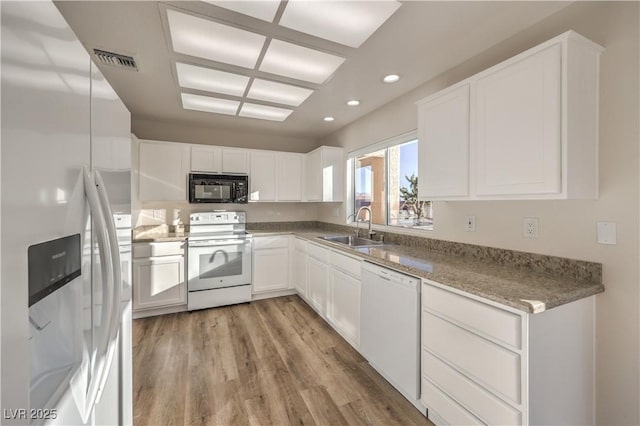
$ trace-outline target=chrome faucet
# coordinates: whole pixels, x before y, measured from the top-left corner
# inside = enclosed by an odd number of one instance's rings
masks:
[[[368,236],[371,240],[376,233],[372,230],[372,211],[370,207],[368,206],[363,206],[359,208],[355,214],[356,228],[356,237],[359,237],[359,231],[360,215],[362,210],[364,210],[368,211],[369,215],[368,216]]]

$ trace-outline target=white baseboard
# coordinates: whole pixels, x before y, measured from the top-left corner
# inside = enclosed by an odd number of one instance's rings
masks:
[[[252,301],[255,301],[265,299],[285,296],[297,294],[296,289],[287,289],[285,290],[280,290],[261,293],[257,293],[252,295]]]
[[[161,308],[150,309],[134,311],[132,314],[132,318],[135,319],[174,313],[187,311],[187,305],[185,304],[183,305],[173,306]]]

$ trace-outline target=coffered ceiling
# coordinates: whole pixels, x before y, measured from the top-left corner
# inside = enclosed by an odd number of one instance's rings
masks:
[[[342,127],[445,71],[568,5],[564,2],[521,2],[317,1],[209,1],[165,2],[139,1],[61,1],[56,4],[89,52],[98,49],[133,56],[139,69],[125,69],[103,64],[98,65],[135,118],[177,122],[205,127],[237,129],[319,138]],[[392,84],[383,83],[383,78],[390,74],[398,74],[401,80]],[[359,100],[359,106],[346,105],[349,100]],[[328,116],[334,117],[333,121],[322,120]]]

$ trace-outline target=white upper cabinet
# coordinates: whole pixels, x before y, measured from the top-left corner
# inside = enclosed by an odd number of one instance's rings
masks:
[[[477,80],[475,106],[476,166],[476,192],[478,196],[529,194],[556,194],[561,192],[561,177],[562,119],[561,68],[562,44],[555,44],[517,62],[506,65]]]
[[[249,175],[250,187],[250,201],[276,201],[276,153],[272,151],[266,151],[252,150],[250,153],[250,171]]]
[[[305,201],[328,202],[336,202],[343,201],[345,184],[344,179],[344,154],[342,148],[323,146],[311,152],[307,156],[306,161],[307,189]]]
[[[420,148],[419,173],[421,179],[420,198],[442,200],[471,199],[549,199],[598,198],[597,156],[598,152],[598,80],[599,58],[603,48],[574,32],[569,31],[472,77],[418,103]]]
[[[420,178],[419,197],[429,199],[440,197],[467,197],[469,193],[469,116],[470,90],[468,82],[464,84],[445,90],[422,102],[418,105],[419,115],[419,166],[418,175]]]
[[[218,173],[222,172],[222,148],[217,146],[197,145],[191,145],[191,172],[201,172]]]
[[[304,181],[303,176],[305,154],[282,152],[276,153],[276,179],[277,197],[278,201],[302,201],[302,190]]]
[[[321,147],[308,154],[215,146],[156,141],[146,141],[140,140],[138,160],[140,201],[183,201],[187,199],[186,193],[187,177],[188,172],[208,173],[249,174],[250,201],[269,202],[297,202],[304,201],[327,202],[342,201],[344,197],[344,157],[342,148],[330,147]]]
[[[307,154],[306,161],[306,172],[307,172],[305,201],[322,201],[322,158],[321,151],[318,149]]]
[[[245,174],[249,173],[249,154],[250,150],[239,148],[226,148],[222,147],[222,173],[241,173]]]
[[[187,174],[190,169],[189,163],[190,147],[186,144],[154,141],[140,140],[139,149],[139,193],[141,201],[186,201]]]

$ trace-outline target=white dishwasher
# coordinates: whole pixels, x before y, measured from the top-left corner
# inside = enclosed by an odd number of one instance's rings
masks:
[[[369,363],[414,405],[424,412],[424,408],[420,402],[420,346],[420,280],[364,261],[362,269],[361,306],[361,325],[360,350]]]

